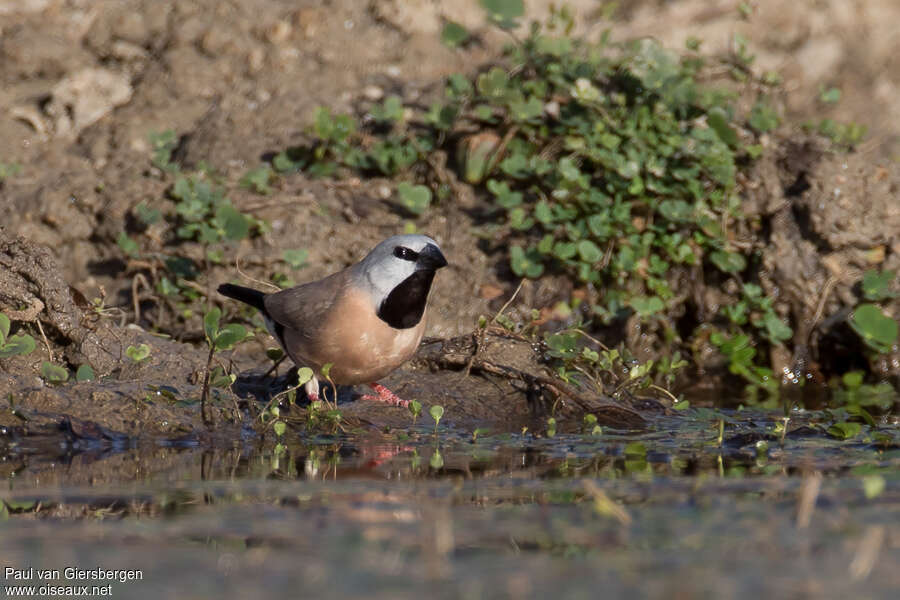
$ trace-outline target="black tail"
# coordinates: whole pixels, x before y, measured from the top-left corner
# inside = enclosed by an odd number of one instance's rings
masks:
[[[223,284],[218,287],[217,291],[223,295],[245,303],[256,308],[265,314],[266,312],[264,301],[266,294],[260,291],[251,288],[229,284]]]

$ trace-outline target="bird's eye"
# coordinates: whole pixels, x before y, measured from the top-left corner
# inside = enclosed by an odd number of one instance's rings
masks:
[[[419,255],[418,253],[406,247],[400,246],[394,247],[393,255],[404,260],[412,261],[416,261]]]

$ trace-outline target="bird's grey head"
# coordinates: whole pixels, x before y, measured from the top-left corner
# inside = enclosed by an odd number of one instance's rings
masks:
[[[448,264],[438,245],[431,237],[415,234],[392,236],[378,244],[362,261],[353,267],[353,276],[357,283],[369,291],[381,318],[395,328],[407,328],[416,325],[421,318],[435,271]]]

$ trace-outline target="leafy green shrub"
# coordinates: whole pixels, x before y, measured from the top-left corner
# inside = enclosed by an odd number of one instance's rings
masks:
[[[303,169],[311,176],[334,175],[346,170],[397,177],[399,202],[413,214],[422,214],[434,203],[426,185],[431,184],[440,200],[444,180],[431,157],[436,149],[454,157],[459,178],[480,187],[508,244],[510,269],[518,277],[536,278],[548,273],[565,273],[588,293],[582,308],[585,317],[607,324],[633,314],[671,329],[664,316],[685,298],[676,287],[692,273],[702,272],[708,281],[747,280],[756,258],[733,243],[731,231],[745,227],[736,177],[738,170],[761,153],[758,136],[778,127],[779,115],[766,100],[766,82],[752,82],[760,97],[741,115],[732,91],[699,83],[706,61],[693,51],[679,57],[649,39],[614,45],[606,36],[597,44],[570,36],[572,17],[566,10],[555,11],[545,27],[534,23],[528,36],[507,49],[503,63],[470,76],[454,74],[447,79],[444,96],[425,108],[404,105],[394,95],[373,106],[364,120],[320,109],[316,112],[310,145],[285,150],[272,161],[276,171]],[[773,301],[754,283],[742,283],[740,301],[723,308],[718,324],[733,335],[746,335],[748,348],[756,340],[779,345],[792,337],[792,327],[774,312]],[[498,0],[484,3],[492,22],[508,28],[521,16],[521,2]],[[747,364],[742,353],[736,365],[751,384],[772,390],[771,378],[755,370],[759,352]],[[745,46],[737,59],[746,67],[753,61]],[[749,79],[746,68],[734,71],[741,81]]]
[[[11,322],[7,315],[0,313],[0,358],[7,358],[12,356],[29,354],[35,349],[36,345],[34,338],[30,335],[21,333],[11,336],[9,334]]]

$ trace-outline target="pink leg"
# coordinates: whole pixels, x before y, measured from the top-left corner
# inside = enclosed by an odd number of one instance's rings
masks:
[[[369,394],[362,396],[363,400],[375,401],[387,403],[393,405],[404,407],[408,406],[409,402],[402,399],[385,387],[377,383],[373,383],[367,384],[375,391],[377,395],[373,395]]]

